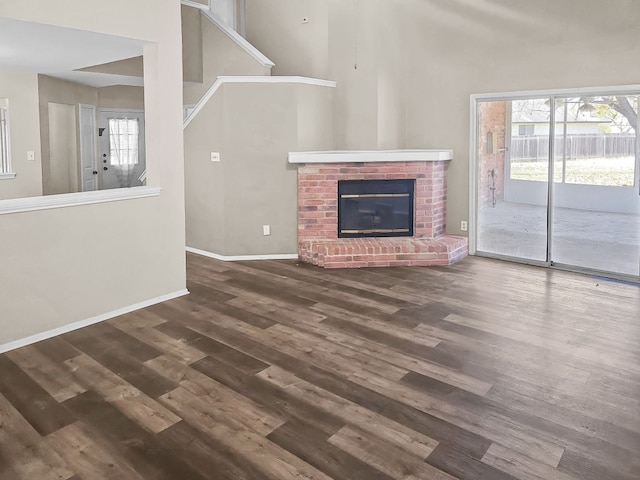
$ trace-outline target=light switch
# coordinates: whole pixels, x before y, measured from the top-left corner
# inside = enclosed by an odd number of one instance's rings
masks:
[[[220,162],[220,153],[218,152],[211,152],[211,161],[214,162]]]
[[[30,161],[35,161],[35,152],[33,151],[27,151],[27,160]]]
[[[263,235],[265,236],[269,236],[271,234],[270,229],[270,225],[263,225]]]

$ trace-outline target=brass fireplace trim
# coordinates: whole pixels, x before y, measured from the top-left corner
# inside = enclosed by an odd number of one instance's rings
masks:
[[[408,193],[399,193],[397,194],[344,194],[339,197],[342,198],[347,199],[356,198],[393,198],[404,197],[408,197],[411,195]]]
[[[408,233],[411,231],[408,229],[371,229],[369,230],[341,230],[340,232],[344,234],[359,234],[378,233],[382,234],[393,233]]]

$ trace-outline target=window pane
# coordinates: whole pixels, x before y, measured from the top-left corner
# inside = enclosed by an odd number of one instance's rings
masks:
[[[565,121],[560,121],[563,115],[558,115],[556,157],[565,163],[564,182],[571,184],[615,186],[634,186],[636,155],[636,131],[638,107],[638,96],[601,96],[596,97],[566,98],[563,109]]]
[[[119,166],[134,165],[138,164],[139,125],[138,119],[117,119],[111,118],[109,121],[110,161],[111,166]]]
[[[555,169],[563,173],[563,182],[555,182],[553,193],[553,233],[551,249],[551,262],[632,276],[638,276],[640,233],[640,200],[637,189],[633,188],[636,171],[636,138],[638,106],[638,96],[604,95],[600,96],[558,98],[555,119],[556,144],[555,149]]]
[[[9,146],[8,123],[8,109],[4,104],[5,100],[0,103],[0,173],[9,173],[10,168],[9,163]]]
[[[511,129],[512,133],[510,147],[510,179],[515,180],[524,180],[542,182],[547,182],[549,166],[548,162],[549,148],[549,136],[550,104],[549,99],[525,99],[511,101]],[[555,171],[555,181],[561,180],[561,176]]]
[[[478,186],[477,250],[485,254],[522,258],[537,261],[547,261],[547,210],[549,163],[550,99],[544,99],[478,102],[477,154],[478,164],[477,176]]]

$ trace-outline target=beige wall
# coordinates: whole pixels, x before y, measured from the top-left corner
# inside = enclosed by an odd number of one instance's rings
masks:
[[[0,16],[87,30],[145,40],[144,61],[147,148],[148,184],[163,188],[159,197],[14,214],[0,215],[2,246],[0,253],[0,302],[2,309],[0,320],[0,345],[24,337],[63,326],[181,290],[185,288],[182,108],[182,83],[179,3],[172,0],[113,0],[107,3],[96,0],[64,0],[53,3],[47,0],[33,0],[29,2],[0,2]]]
[[[325,78],[328,71],[328,10],[324,1],[314,0],[279,0],[274,8],[273,2],[261,0],[246,0],[246,20],[247,40],[258,47],[260,51],[274,62],[273,75],[303,74],[294,72],[304,72],[304,75],[317,78]],[[290,55],[291,50],[295,50],[295,55]]]
[[[120,85],[118,86],[103,87],[98,89],[98,108],[104,108],[130,110],[144,110],[144,88],[142,87]]]
[[[338,148],[453,148],[455,157],[449,168],[448,232],[457,233],[460,221],[468,217],[469,133],[469,97],[475,93],[635,84],[640,84],[640,77],[631,54],[640,48],[640,37],[637,32],[640,15],[636,0],[622,0],[612,3],[599,0],[544,0],[526,3],[501,0],[474,2],[467,0],[362,0],[354,3],[338,0],[294,2],[300,6],[295,15],[311,15],[317,7],[327,9],[328,25],[326,39],[322,29],[306,30],[291,21],[289,10],[293,0],[247,0],[248,38],[278,64],[278,74],[316,75],[338,81],[334,121]],[[317,69],[316,65],[327,65],[326,73]],[[274,31],[287,42],[274,40]]]
[[[70,105],[75,107],[76,113],[75,121],[77,133],[78,127],[77,108],[79,104],[98,105],[98,90],[95,88],[43,75],[38,75],[39,95],[41,151],[42,159],[42,172],[43,194],[48,195],[62,193],[70,193],[80,191],[81,187],[78,181],[78,175],[75,176],[75,182],[69,184],[70,178],[66,175],[68,188],[63,186],[64,181],[61,172],[56,172],[56,168],[51,161],[51,146],[52,133],[50,104]],[[80,151],[78,134],[76,135],[75,152],[77,157]]]
[[[378,68],[383,59],[378,57],[375,47],[377,32],[366,25],[376,23],[376,10],[362,8],[366,2],[348,2],[330,1],[325,4],[329,11],[329,29],[328,72],[326,77],[331,80],[339,80],[336,96],[336,109],[334,115],[334,128],[337,144],[340,148],[351,149],[373,149],[378,147]]]
[[[48,190],[44,193],[48,195],[53,194],[71,193],[81,191],[78,158],[79,152],[77,147],[78,139],[76,134],[77,128],[77,118],[75,105],[62,104],[50,102],[48,106],[49,126],[49,175],[47,175]]]
[[[42,183],[38,104],[38,82],[37,75],[33,74],[6,72],[0,72],[0,98],[8,98],[9,106],[9,123],[12,171],[17,175],[14,179],[0,180],[0,200],[42,195]],[[35,151],[35,161],[27,161],[27,151]]]
[[[297,250],[296,194],[297,168],[287,162],[288,151],[331,149],[333,144],[333,135],[330,127],[333,88],[292,84],[225,84],[185,130],[186,189],[187,201],[187,246],[227,256],[248,255],[295,254]],[[221,153],[221,161],[215,164],[209,160],[212,151]],[[263,236],[263,225],[271,225],[271,236]]]
[[[202,40],[202,34],[201,15],[199,9],[183,6],[181,7],[182,29],[183,72],[183,77],[186,82],[194,82],[203,83],[203,72],[202,51],[203,47]]]
[[[220,75],[240,75],[261,76],[270,74],[270,69],[264,67],[240,47],[215,25],[198,13],[201,17],[202,45],[202,52],[203,84],[187,86],[184,91],[184,101],[186,105],[194,104],[198,102]],[[189,58],[200,53],[196,50],[188,53]],[[188,60],[188,63],[193,63],[193,60]]]
[[[79,179],[79,173],[75,176],[75,181],[67,177],[67,187],[65,187],[61,175],[51,164],[51,121],[50,104],[74,105],[76,113],[76,142],[75,157],[76,165],[80,154],[78,109],[80,104],[93,105],[96,109],[105,108],[144,110],[144,88],[132,86],[116,86],[97,88],[84,85],[39,74],[40,119],[42,154],[42,175],[43,191],[45,195],[76,192],[81,191],[81,185]]]

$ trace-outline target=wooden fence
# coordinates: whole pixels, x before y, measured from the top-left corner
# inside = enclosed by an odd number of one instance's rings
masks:
[[[622,157],[635,156],[636,152],[636,134],[581,134],[577,135],[557,136],[555,140],[555,158],[563,158],[565,151],[567,159]],[[549,156],[549,136],[514,136],[511,141],[510,156],[512,161],[523,160],[528,161],[547,160]]]

